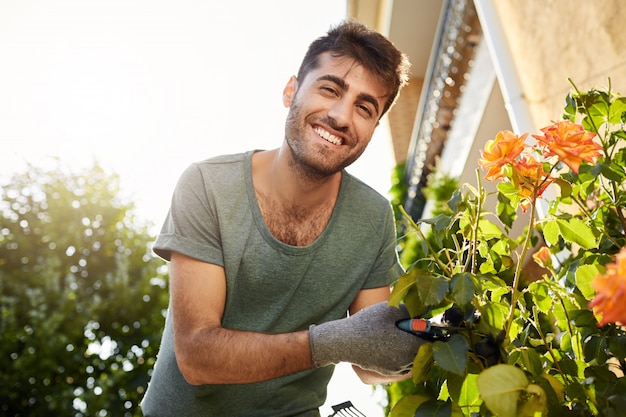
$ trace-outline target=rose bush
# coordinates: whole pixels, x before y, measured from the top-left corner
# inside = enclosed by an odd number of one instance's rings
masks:
[[[416,222],[404,212],[401,229],[406,237],[400,240],[400,255],[408,270],[394,286],[391,304],[405,302],[411,314],[450,326],[452,335],[422,346],[415,359],[411,380],[389,386],[390,416],[618,416],[626,406],[626,330],[626,264],[626,170],[626,101],[609,87],[581,92],[574,85],[567,97],[563,119],[540,130],[541,134],[502,132],[486,143],[478,162],[486,174],[484,183],[477,169],[477,186],[464,184],[433,212],[433,217]]]

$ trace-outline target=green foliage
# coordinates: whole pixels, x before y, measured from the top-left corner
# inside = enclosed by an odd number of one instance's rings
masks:
[[[405,302],[412,315],[441,321],[457,329],[452,337],[424,345],[415,359],[412,379],[391,385],[387,390],[390,402],[389,415],[395,417],[420,415],[443,416],[498,416],[505,417],[544,416],[619,416],[626,403],[626,333],[619,322],[600,325],[589,305],[595,294],[593,280],[604,272],[626,242],[626,172],[624,168],[626,160],[626,100],[608,89],[580,92],[572,83],[573,89],[566,99],[564,119],[580,124],[602,144],[602,156],[593,163],[582,163],[576,173],[554,157],[543,167],[554,179],[549,200],[540,200],[545,180],[534,188],[523,182],[500,182],[494,192],[486,193],[479,175],[477,186],[463,184],[451,195],[447,192],[450,182],[446,181],[440,193],[428,196],[440,200],[432,217],[415,222],[397,205],[398,212],[403,214],[401,257],[408,271],[394,286],[391,303]],[[536,258],[543,268],[531,268],[533,251],[543,246],[551,255],[546,259]],[[617,304],[626,302],[626,276],[618,275],[622,283]],[[537,216],[536,208],[540,201],[545,205],[545,216]],[[506,167],[503,176],[516,179],[515,173]]]
[[[60,168],[49,173],[32,165],[25,173],[15,175],[0,191],[0,356],[3,364],[0,376],[0,413],[7,416],[92,415],[141,416],[138,406],[155,359],[163,324],[167,293],[163,263],[152,257],[149,246],[153,238],[133,214],[133,206],[120,201],[118,177],[107,175],[98,165],[79,174],[65,172]]]

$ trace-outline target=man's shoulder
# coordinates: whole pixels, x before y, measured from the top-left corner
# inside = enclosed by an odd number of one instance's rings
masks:
[[[215,156],[210,157],[203,160],[198,161],[193,164],[200,167],[205,166],[220,165],[225,164],[240,163],[244,162],[251,152],[251,151],[247,152],[235,153],[230,154],[226,154]]]
[[[218,190],[224,188],[231,188],[235,184],[242,183],[245,176],[246,168],[246,161],[250,156],[251,152],[227,154],[212,157],[194,162],[188,165],[181,175],[178,182],[178,187],[184,189],[192,189],[198,187],[203,187]]]
[[[187,168],[184,176],[190,177],[203,178],[205,179],[210,178],[236,176],[238,180],[241,179],[246,166],[249,162],[253,151],[239,153],[225,154],[211,157],[191,163]]]
[[[385,197],[372,187],[353,175],[345,171],[343,173],[345,178],[346,190],[352,200],[353,197],[359,200],[367,200],[369,204],[374,204],[377,206],[387,206],[390,204],[389,199]]]

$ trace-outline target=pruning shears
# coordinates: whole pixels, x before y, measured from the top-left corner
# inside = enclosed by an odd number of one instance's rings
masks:
[[[455,327],[432,323],[430,320],[418,318],[406,319],[401,320],[396,323],[397,327],[402,330],[427,339],[446,339],[459,330],[466,330],[465,328]]]

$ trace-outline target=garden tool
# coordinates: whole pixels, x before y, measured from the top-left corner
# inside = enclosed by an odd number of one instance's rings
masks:
[[[345,402],[337,405],[332,406],[334,413],[330,417],[366,417],[365,414],[361,413],[358,409],[357,410],[349,400]]]
[[[434,340],[447,339],[454,333],[460,330],[467,330],[466,328],[443,325],[431,322],[430,320],[418,318],[406,319],[401,320],[396,323],[397,327],[405,331],[429,340]]]

